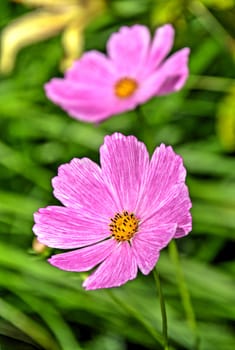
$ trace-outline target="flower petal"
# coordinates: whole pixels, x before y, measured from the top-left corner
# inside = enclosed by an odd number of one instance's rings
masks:
[[[80,216],[76,209],[56,206],[50,206],[48,207],[39,209],[34,215],[35,224],[33,230],[40,242],[50,247],[57,248],[68,249],[77,248],[96,243],[110,236],[110,233],[108,229],[108,225],[95,220],[95,218],[91,219]]]
[[[64,78],[55,78],[50,81],[44,86],[47,97],[66,111],[74,118],[90,122],[95,122],[104,119],[112,114],[116,103],[118,102],[114,94],[114,85],[117,80],[115,70],[110,60],[100,53],[95,51],[91,51],[83,55],[81,59],[75,62],[73,66],[67,72]]]
[[[105,100],[105,98],[97,98],[96,96],[97,101],[97,105],[95,105],[95,98],[92,100],[93,104],[89,103],[89,99],[86,101],[82,101],[82,105],[78,105],[74,106],[69,105],[61,106],[71,117],[88,122],[99,122],[117,114],[134,109],[138,104],[138,103],[134,95],[130,97],[122,100],[115,97],[113,98],[112,102],[108,107],[108,102],[103,104],[99,106],[100,102]]]
[[[145,145],[137,140],[134,136],[130,136],[126,137],[120,133],[116,133],[111,136],[106,136],[104,144],[100,149],[101,167],[104,181],[112,193],[113,198],[116,198],[117,207],[119,212],[125,210],[132,212],[135,209],[136,203],[141,191],[141,187],[149,167],[149,156]]]
[[[181,217],[180,222],[179,220],[178,225],[174,238],[180,238],[188,234],[192,229],[192,216],[189,211],[188,213],[182,214]]]
[[[158,147],[156,148],[152,156],[149,169],[148,174],[143,185],[143,194],[139,198],[136,211],[138,212],[140,216],[145,218],[149,217],[165,204],[165,200],[169,201],[169,197],[174,198],[178,192],[177,185],[185,182],[186,171],[183,165],[182,158],[173,151],[172,147],[166,147],[163,143]]]
[[[139,84],[139,88],[136,92],[135,97],[138,104],[140,104],[144,103],[151,98],[155,96],[159,95],[158,92],[161,88],[166,80],[166,75],[162,74],[162,72],[160,69],[151,74]]]
[[[136,277],[137,273],[137,265],[131,248],[128,242],[121,242],[97,269],[96,271],[87,278],[83,284],[83,287],[88,290],[96,289],[101,288],[108,288],[117,287]]]
[[[97,51],[93,50],[85,53],[83,55],[79,60],[75,61],[73,65],[65,74],[65,78],[72,82],[76,84],[81,84],[85,86],[89,86],[89,85],[94,83],[99,84],[100,88],[106,85],[110,85],[110,81],[115,80],[116,71],[116,67],[114,66],[112,61],[103,54]]]
[[[104,183],[100,167],[89,159],[85,158],[80,159],[74,158],[70,163],[64,164],[59,167],[57,177],[53,178],[52,182],[54,189],[54,196],[58,199],[67,207],[76,208],[80,215],[90,219],[96,222],[99,221],[107,223],[108,218],[113,217],[113,212],[117,209],[106,184]]]
[[[76,271],[78,272],[87,271],[95,267],[95,266],[103,261],[110,255],[117,244],[113,239],[109,239],[91,246],[68,252],[62,254],[58,254],[53,256],[48,260],[50,264],[60,269],[68,271]]]
[[[160,254],[160,250],[166,246],[174,236],[176,229],[177,225],[175,224],[161,225],[157,227],[155,226],[150,227],[148,223],[141,226],[141,231],[135,235],[131,243],[131,244],[136,261],[139,268],[143,274],[147,274],[153,269],[156,264]]]
[[[188,77],[189,72],[188,67],[188,59],[190,51],[189,48],[185,48],[178,51],[167,59],[161,67],[159,68],[162,75],[165,76],[165,81],[159,89],[157,93],[159,95],[163,95],[177,91],[181,89],[185,83]]]
[[[172,48],[174,39],[174,29],[171,24],[167,24],[160,27],[156,30],[154,35],[149,53],[148,62],[148,68],[149,72],[153,72],[153,71],[163,60],[168,54]]]
[[[188,77],[188,61],[189,49],[185,48],[177,52],[168,58],[156,71],[149,74],[147,78],[142,81],[136,94],[136,99],[139,104],[145,102],[152,97],[157,96],[163,95],[177,91],[182,88],[186,81]]]
[[[164,203],[164,205],[155,212],[156,221],[168,223],[177,223],[177,229],[175,234],[175,238],[179,238],[186,235],[191,231],[192,227],[192,219],[191,215],[189,211],[192,206],[191,200],[190,200],[187,186],[184,184],[178,185],[178,190],[176,190],[176,194],[173,199],[170,199]]]
[[[50,81],[44,86],[47,97],[66,111],[71,116],[77,119],[92,122],[97,122],[119,113],[133,109],[137,106],[138,102],[135,94],[127,98],[118,98],[114,92],[117,81],[123,78],[122,72],[115,67],[111,61],[102,54],[94,50],[83,55],[81,59],[75,62],[72,68],[68,70],[64,78],[55,78]],[[139,76],[137,80],[139,83]]]
[[[118,71],[123,74],[123,77],[136,77],[140,71],[144,69],[146,61],[150,43],[150,34],[146,26],[139,25],[135,25],[131,27],[123,27],[116,33],[112,34],[107,44],[107,49],[109,56],[114,63]]]
[[[95,83],[90,85],[89,87],[75,84],[67,79],[62,79],[54,78],[44,86],[47,97],[56,104],[60,106],[64,110],[72,117],[76,119],[81,120],[88,122],[97,122],[105,118],[111,114],[111,110],[115,107],[115,99],[113,95],[108,98],[113,89],[104,88],[100,90],[100,86],[95,86]],[[105,99],[106,103],[103,102]]]

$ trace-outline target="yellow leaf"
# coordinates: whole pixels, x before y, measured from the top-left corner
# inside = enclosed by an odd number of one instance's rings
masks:
[[[65,58],[62,62],[62,68],[63,70],[70,66],[72,61],[80,55],[83,47],[83,30],[87,23],[102,12],[105,7],[105,0],[14,0],[14,1],[25,5],[41,7],[41,9],[26,15],[11,23],[2,31],[1,44],[0,69],[0,73],[8,73],[13,69],[17,53],[22,48],[33,43],[49,38],[64,30],[66,30],[62,36],[62,41],[65,51]]]
[[[67,70],[72,64],[75,59],[79,57],[82,53],[83,49],[83,42],[84,44],[83,36],[84,24],[80,23],[79,25],[76,20],[66,27],[63,33],[62,38],[62,43],[64,50],[64,57],[61,62],[60,65],[60,69],[63,71]]]
[[[11,1],[26,5],[36,7],[56,7],[70,5],[75,5],[81,3],[82,5],[82,0],[13,0]]]
[[[28,45],[45,39],[55,35],[57,33],[72,19],[73,13],[71,12],[59,13],[55,13],[43,11],[36,11],[36,12],[26,15],[19,19],[13,22],[2,31],[1,46],[0,68],[0,72],[7,73],[11,71],[14,65],[16,56],[19,50],[24,47]]]
[[[230,151],[235,151],[235,88],[233,87],[230,92],[228,96],[227,96],[220,102],[217,114],[217,133],[221,144],[225,150]]]

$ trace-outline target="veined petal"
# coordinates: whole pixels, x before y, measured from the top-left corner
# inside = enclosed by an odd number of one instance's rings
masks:
[[[96,221],[101,221],[107,223],[109,217],[112,217],[113,213],[116,209],[114,201],[107,186],[103,180],[101,170],[98,165],[87,158],[78,159],[74,158],[71,162],[60,166],[58,170],[58,177],[53,178],[52,182],[54,189],[54,196],[58,199],[67,207],[76,208],[79,212],[79,214]]]
[[[137,206],[137,211],[141,217],[148,217],[152,215],[158,208],[162,207],[165,201],[171,200],[176,196],[178,191],[176,185],[185,182],[186,171],[183,165],[182,159],[179,155],[175,154],[171,146],[167,147],[163,144],[161,144],[160,147],[157,147],[152,156],[149,169],[148,174],[143,185],[143,195],[139,197],[139,200]]]
[[[96,270],[96,271],[87,278],[83,284],[84,288],[88,290],[102,288],[108,288],[117,287],[136,277],[137,273],[137,265],[131,248],[128,242],[123,242],[117,246],[112,252]]]
[[[35,224],[33,230],[40,242],[50,247],[57,248],[68,249],[77,248],[93,244],[109,237],[110,233],[108,229],[108,225],[95,220],[96,218],[91,219],[82,216],[76,209],[56,206],[50,206],[48,207],[39,209],[34,215]]]
[[[148,171],[149,163],[149,156],[145,145],[137,140],[134,136],[130,136],[126,137],[119,133],[116,133],[111,136],[106,136],[104,144],[100,148],[100,158],[103,178],[107,186],[112,193],[112,197],[116,199],[117,206],[119,211],[126,210],[132,212],[135,208],[137,200],[140,195],[142,183],[145,181],[146,172]]]
[[[50,264],[60,269],[68,271],[76,271],[78,272],[87,271],[93,268],[98,264],[105,260],[112,252],[116,247],[117,243],[112,239],[109,239],[102,242],[95,244],[91,246],[79,249],[69,252],[52,256],[49,260]]]
[[[174,238],[180,238],[188,234],[192,229],[192,216],[190,212],[186,213],[182,213],[181,211],[181,217],[178,223],[178,225]]]
[[[60,167],[58,176],[53,179],[54,192],[56,196],[67,207],[49,207],[41,209],[35,215],[35,225],[33,229],[40,242],[52,247],[67,249],[72,248],[82,248],[72,252],[54,256],[50,261],[54,266],[71,271],[85,271],[100,264],[94,273],[82,285],[87,289],[110,288],[119,286],[136,277],[138,267],[145,274],[149,273],[157,262],[159,255],[159,251],[169,243],[171,239],[184,236],[191,230],[192,220],[190,212],[191,204],[185,180],[186,172],[181,157],[173,152],[172,147],[167,147],[163,144],[156,149],[150,162],[145,145],[133,136],[125,136],[119,133],[104,137],[105,141],[100,150],[101,162],[101,168],[89,159],[73,159],[70,164],[65,164]]]
[[[191,215],[189,211],[191,209],[192,205],[189,195],[187,186],[183,183],[178,186],[178,189],[175,190],[176,194],[172,199],[169,197],[167,201],[165,201],[163,205],[156,210],[154,218],[159,222],[172,223],[177,223],[177,229],[175,234],[175,238],[179,238],[186,235],[191,231],[192,227],[192,219]]]
[[[108,54],[111,59],[117,68],[117,70],[125,76],[130,77],[136,77],[139,71],[144,69],[146,61],[150,43],[150,34],[146,26],[139,25],[135,25],[131,27],[122,27],[119,32],[112,34],[107,44],[107,48]]]
[[[171,240],[174,236],[176,229],[177,225],[173,224],[154,226],[150,227],[147,222],[146,224],[141,225],[140,232],[135,235],[131,243],[132,248],[137,264],[139,268],[143,274],[147,274],[153,269],[157,262],[160,254],[160,250],[166,246]]]

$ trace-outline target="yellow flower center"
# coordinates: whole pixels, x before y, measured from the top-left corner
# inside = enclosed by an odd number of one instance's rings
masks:
[[[127,98],[134,94],[134,93],[138,87],[138,83],[134,79],[130,78],[121,78],[115,85],[115,92],[116,96],[122,99]]]
[[[138,229],[138,225],[139,221],[133,213],[130,213],[130,214],[126,211],[125,210],[122,214],[118,213],[113,217],[115,218],[111,218],[111,222],[109,225],[111,233],[111,234],[118,242],[123,241],[128,241],[134,236]]]

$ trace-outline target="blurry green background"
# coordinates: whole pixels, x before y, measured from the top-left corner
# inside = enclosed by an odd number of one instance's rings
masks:
[[[234,275],[235,195],[235,9],[233,0],[203,0],[199,1],[173,0],[108,0],[104,8],[92,12],[92,7],[97,5],[95,0],[90,0],[89,11],[81,7],[87,6],[88,1],[70,0],[34,0],[16,1],[0,0],[0,27],[2,31],[0,97],[0,344],[0,350],[25,349],[66,350],[93,349],[100,350],[161,349],[161,345],[154,340],[154,331],[161,332],[161,318],[158,298],[152,276],[142,276],[120,288],[113,290],[113,297],[105,290],[86,292],[80,286],[85,275],[60,271],[50,266],[45,260],[52,252],[32,244],[33,213],[40,207],[58,203],[52,196],[51,179],[57,172],[58,165],[69,161],[74,157],[89,157],[98,162],[98,148],[102,144],[104,135],[119,131],[125,134],[134,134],[146,143],[150,152],[161,142],[173,145],[174,149],[183,156],[188,173],[187,181],[192,199],[193,230],[190,235],[176,242],[180,253],[181,271],[173,245],[162,252],[158,265],[167,308],[171,349],[235,350],[233,330],[235,315]],[[131,25],[135,23],[146,24],[152,32],[156,27],[165,23],[172,23],[176,30],[175,50],[187,46],[191,48],[190,65],[190,78],[181,92],[167,96],[153,99],[141,107],[145,124],[141,126],[135,111],[116,116],[97,126],[82,123],[69,117],[45,97],[42,85],[52,77],[62,75],[62,70],[83,50],[97,49],[104,51],[107,38],[122,25]],[[193,316],[187,306],[187,288],[190,294],[200,341],[199,346],[195,345]],[[69,15],[59,23],[54,17],[67,11]],[[179,279],[185,278],[184,291],[179,286]],[[181,297],[186,288],[186,306]]]

